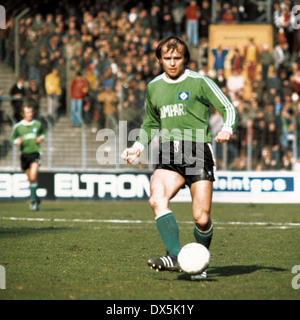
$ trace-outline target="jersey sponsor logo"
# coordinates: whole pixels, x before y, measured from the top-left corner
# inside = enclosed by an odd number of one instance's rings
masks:
[[[24,142],[26,140],[34,140],[36,138],[36,134],[34,133],[27,133],[29,134],[25,134],[23,137]]]
[[[185,108],[184,104],[176,104],[172,105],[162,106],[160,110],[161,110],[161,119],[163,119],[169,117],[181,116],[185,115]]]
[[[178,96],[178,100],[181,101],[189,101],[190,96],[190,92],[179,92]]]

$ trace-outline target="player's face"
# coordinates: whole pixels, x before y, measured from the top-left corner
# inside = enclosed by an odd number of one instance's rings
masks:
[[[183,53],[183,47],[181,51],[179,46],[179,50],[176,49],[168,50],[167,46],[163,46],[162,49],[162,53],[160,61],[165,72],[166,72],[166,76],[171,79],[176,79],[180,77],[184,72],[185,68],[185,59]]]
[[[25,121],[30,122],[32,121],[33,117],[33,110],[34,109],[25,107],[23,113],[23,117]]]

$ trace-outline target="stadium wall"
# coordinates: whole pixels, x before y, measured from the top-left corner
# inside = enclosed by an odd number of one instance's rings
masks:
[[[53,172],[40,172],[39,177],[39,185],[38,194],[42,199],[51,200],[106,200],[110,201],[123,200],[148,200],[150,187],[151,173],[144,173],[138,170],[137,172],[123,173],[125,172],[113,173],[101,172],[97,173],[77,172],[73,173]],[[300,203],[300,173],[282,172],[239,172],[219,171],[216,175],[216,180],[214,184],[214,193],[213,202],[242,203]],[[28,199],[30,194],[28,181],[25,174],[21,173],[5,172],[7,173],[0,173],[0,201],[18,201]],[[188,187],[181,190],[178,194],[172,201],[177,202],[186,202],[191,200]]]

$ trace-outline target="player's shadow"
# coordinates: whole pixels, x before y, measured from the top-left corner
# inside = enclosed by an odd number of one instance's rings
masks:
[[[230,266],[214,267],[209,268],[207,274],[207,278],[201,281],[217,281],[217,279],[215,278],[222,277],[228,277],[232,276],[249,274],[253,273],[257,271],[264,270],[267,272],[283,272],[287,270],[285,269],[274,267],[268,267],[257,265],[238,265],[234,266]],[[186,274],[182,274],[178,276],[178,280],[190,280],[190,275]]]
[[[264,270],[268,272],[282,272],[287,270],[285,269],[274,267],[267,267],[259,265],[237,265],[235,266],[230,266],[214,267],[210,268],[209,273],[216,276],[221,277],[225,277],[237,275],[241,275],[250,274],[257,271]]]

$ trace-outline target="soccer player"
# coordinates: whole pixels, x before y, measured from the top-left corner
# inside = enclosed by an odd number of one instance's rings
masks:
[[[40,149],[40,145],[45,137],[45,133],[43,128],[41,122],[33,119],[34,111],[32,107],[27,105],[23,107],[22,113],[23,119],[14,126],[11,137],[11,142],[20,147],[21,155],[21,166],[22,170],[26,173],[28,180],[30,184],[30,209],[33,211],[38,211],[40,204],[40,200],[37,195],[37,190],[38,186],[37,179],[41,156]]]
[[[215,164],[211,143],[211,135],[208,124],[209,116],[209,106],[214,106],[224,118],[223,129],[216,134],[215,141],[221,143],[229,141],[237,123],[237,114],[233,105],[212,80],[186,68],[190,56],[187,45],[179,38],[172,36],[161,40],[157,47],[156,55],[163,69],[164,73],[155,78],[147,85],[146,96],[146,112],[139,136],[133,146],[124,150],[121,157],[129,163],[135,161],[143,150],[148,145],[158,129],[161,128],[161,145],[159,159],[151,179],[149,203],[154,212],[157,228],[167,250],[167,255],[160,258],[148,260],[148,265],[157,270],[179,271],[177,257],[180,249],[178,224],[169,206],[169,202],[186,184],[189,188],[192,200],[192,211],[195,224],[194,231],[194,236],[197,242],[209,249],[213,233],[213,225],[210,215],[212,198]],[[206,277],[206,271],[198,275],[192,276],[192,279],[201,279]]]

